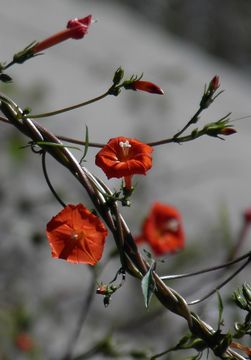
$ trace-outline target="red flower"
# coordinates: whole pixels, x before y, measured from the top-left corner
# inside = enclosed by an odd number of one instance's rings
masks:
[[[164,93],[164,91],[158,86],[153,83],[148,81],[136,80],[129,84],[127,88],[131,88],[130,89],[143,91],[155,94],[159,94],[163,95]]]
[[[139,243],[143,242],[147,242],[150,246],[156,255],[162,255],[168,253],[173,252],[184,247],[184,236],[183,227],[181,221],[181,215],[174,207],[163,204],[156,202],[152,207],[150,212],[143,224],[142,229],[142,234],[135,241]]]
[[[102,255],[105,239],[107,235],[107,231],[100,219],[81,204],[76,205],[68,205],[59,213],[51,219],[47,226],[47,236],[52,252],[52,257],[59,258],[75,263],[82,263],[94,265],[99,261]]]
[[[31,49],[32,53],[35,54],[55,45],[59,43],[68,39],[80,39],[84,37],[84,36],[87,32],[90,25],[92,21],[92,15],[88,15],[87,17],[80,19],[75,19],[68,21],[66,29],[53,35],[50,37],[34,45]]]
[[[108,143],[97,153],[95,162],[97,166],[101,167],[109,179],[112,178],[119,178],[124,177],[125,182],[125,186],[129,191],[132,186],[131,181],[132,175],[137,174],[141,174],[145,175],[147,170],[151,169],[152,165],[152,159],[151,154],[153,150],[152,147],[137,140],[123,137],[111,138]]]
[[[15,341],[15,344],[18,349],[24,352],[28,352],[33,349],[34,345],[32,338],[26,333],[24,332],[17,334]]]

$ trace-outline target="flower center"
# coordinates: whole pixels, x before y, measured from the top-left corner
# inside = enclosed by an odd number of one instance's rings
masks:
[[[165,231],[177,232],[178,230],[179,223],[178,222],[176,219],[171,219],[167,221],[163,224],[162,230]]]
[[[83,235],[83,232],[81,232],[73,231],[71,235],[71,240],[78,241],[80,241],[83,237],[84,233]]]
[[[130,144],[128,140],[124,141],[126,142],[121,141],[119,142],[119,146],[120,146],[122,150],[122,154],[123,158],[127,158],[129,153],[129,149],[130,149],[132,145]]]

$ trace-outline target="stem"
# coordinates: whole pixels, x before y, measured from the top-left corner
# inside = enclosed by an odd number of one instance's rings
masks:
[[[113,234],[116,242],[119,243],[118,236],[116,217],[111,209],[107,207],[107,204],[102,194],[98,191],[95,183],[87,173],[85,169],[80,166],[78,162],[69,150],[64,147],[55,147],[49,146],[45,149],[49,153],[60,163],[65,166],[84,187],[97,210]],[[208,347],[214,350],[215,345],[213,336],[215,332],[210,326],[200,319],[198,315],[191,312],[185,300],[179,294],[169,287],[159,278],[158,274],[154,272],[153,274],[156,285],[156,289],[155,294],[159,301],[170,311],[186,320],[188,326],[191,332],[205,341]],[[62,144],[57,137],[39,124],[32,120],[23,116],[23,112],[12,100],[0,95],[0,108],[9,121],[23,133],[34,141],[47,141]],[[125,258],[127,262],[127,271],[137,278],[142,278],[148,270],[149,266],[139,252],[133,238],[130,230],[121,215],[119,214],[123,234],[124,242]],[[219,357],[227,356],[232,359],[240,359],[240,357],[227,347]],[[130,268],[131,263],[134,266]]]
[[[181,274],[173,275],[161,276],[160,278],[163,280],[168,280],[184,278],[193,276],[197,275],[201,275],[201,274],[225,268],[243,260],[251,256],[251,252],[248,252],[248,253],[234,260],[233,260],[221,265],[215,266],[205,269],[193,272]]]
[[[60,140],[75,144],[81,145],[85,145],[87,143],[84,141],[75,139],[64,136],[56,135]],[[88,145],[89,147],[102,148],[106,145],[105,144],[99,143],[94,143],[88,142]],[[0,120],[1,122],[1,117]]]
[[[201,131],[199,131],[194,135],[187,135],[182,137],[176,138],[175,139],[175,134],[173,137],[160,140],[152,142],[148,142],[147,144],[152,147],[162,145],[169,143],[177,143],[182,144],[180,143],[191,141],[196,139],[206,134],[205,133],[202,129]],[[64,136],[59,135],[55,135],[57,138],[63,141],[80,145],[85,145],[84,141],[71,138]],[[89,142],[88,145],[89,147],[102,148],[103,148],[105,144],[92,142],[94,143]],[[10,124],[12,123],[8,120],[2,117],[0,117],[0,121]],[[40,125],[36,124],[37,128]]]
[[[46,151],[43,150],[42,155],[42,167],[44,176],[48,186],[50,190],[58,202],[64,207],[66,207],[66,205],[61,199],[55,190],[51,183],[47,172],[46,165]]]
[[[250,224],[246,222],[244,222],[241,229],[238,239],[236,243],[233,247],[228,257],[228,260],[230,260],[234,259],[237,254],[243,245],[247,237],[248,229],[249,231],[250,226],[249,226]]]
[[[84,102],[80,103],[67,107],[57,110],[50,112],[49,112],[38,114],[32,115],[34,114],[29,114],[26,116],[23,117],[28,117],[33,119],[47,117],[56,115],[69,111],[85,106],[98,101],[104,98],[109,95],[109,91],[106,91],[105,93],[95,98],[88,100]]]
[[[251,257],[249,257],[247,261],[240,267],[230,276],[224,281],[207,294],[203,297],[200,299],[195,300],[188,303],[188,305],[194,305],[199,303],[205,300],[210,297],[210,296],[214,294],[224,286],[230,281],[239,273],[246,267],[251,260]]]
[[[11,61],[6,65],[3,67],[3,70],[5,70],[14,65],[15,63],[15,61],[13,60]]]
[[[199,119],[199,117],[200,113],[205,109],[201,107],[200,107],[190,120],[180,131],[175,134],[173,138],[176,139],[183,133],[187,130],[187,128],[191,126],[191,125],[196,123]]]
[[[96,272],[94,268],[91,268],[92,272],[91,271],[92,277],[89,287],[87,291],[87,295],[84,299],[81,307],[81,311],[77,321],[76,327],[68,343],[65,355],[64,354],[63,360],[71,360],[72,358],[72,353],[79,337],[84,324],[87,318],[92,302],[95,292],[97,276],[97,270]]]

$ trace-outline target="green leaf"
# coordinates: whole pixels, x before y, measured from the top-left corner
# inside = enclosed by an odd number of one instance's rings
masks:
[[[81,149],[75,146],[61,144],[50,142],[43,141],[39,141],[34,144],[36,144],[40,146],[48,146],[53,147],[57,147],[61,148],[60,147],[73,149],[81,151],[79,150]]]
[[[81,164],[84,160],[87,154],[89,146],[89,136],[88,127],[86,126],[85,138],[84,143],[85,143],[84,148],[84,152],[82,157],[81,158],[79,164],[80,162],[80,166]]]
[[[222,316],[224,307],[220,293],[217,290],[218,304],[218,331],[223,323],[223,319]]]
[[[154,279],[153,276],[153,272],[155,268],[156,263],[154,262],[153,262],[148,271],[142,279],[141,284],[145,305],[147,309],[149,305],[153,294],[156,288],[156,284]]]

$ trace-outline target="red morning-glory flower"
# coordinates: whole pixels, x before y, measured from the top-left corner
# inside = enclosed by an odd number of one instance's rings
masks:
[[[124,178],[125,185],[126,189],[131,190],[132,186],[132,176],[136,174],[141,174],[146,175],[146,171],[152,168],[152,159],[151,155],[153,148],[147,144],[143,143],[138,140],[124,137],[111,138],[106,145],[97,153],[95,162],[97,166],[101,167],[109,179],[112,178]]]
[[[69,262],[95,265],[100,259],[102,255],[106,235],[107,237],[107,230],[99,218],[81,204],[75,205],[68,204],[64,209],[51,219],[47,226],[47,231],[46,229],[47,236],[52,252],[52,257],[63,259]]]
[[[169,253],[175,252],[180,249],[184,248],[184,238],[185,238],[181,219],[181,215],[177,209],[171,206],[156,202],[152,207],[149,214],[144,221],[142,228],[142,234],[136,238],[136,242],[139,243],[146,242],[152,249],[156,255],[163,255]]]

